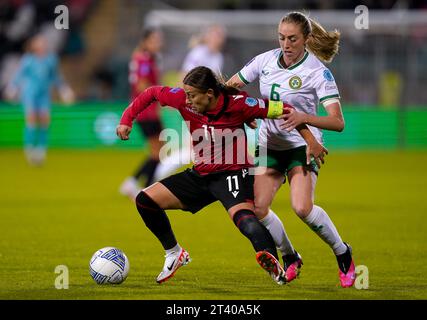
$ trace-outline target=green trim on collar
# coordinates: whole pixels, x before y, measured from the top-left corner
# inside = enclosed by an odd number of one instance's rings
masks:
[[[296,68],[302,64],[308,57],[309,54],[308,51],[305,51],[305,53],[301,60],[287,68],[285,68],[281,65],[280,60],[283,55],[283,51],[281,51],[279,55],[277,61],[277,65],[278,63],[279,68],[283,69],[292,70]]]

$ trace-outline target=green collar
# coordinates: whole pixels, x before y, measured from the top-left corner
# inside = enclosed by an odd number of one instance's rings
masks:
[[[277,63],[279,67],[279,68],[284,69],[290,70],[294,69],[303,63],[307,58],[309,53],[306,50],[304,56],[296,63],[287,68],[285,68],[281,65],[280,60],[283,55],[283,53],[281,50],[278,58]]]

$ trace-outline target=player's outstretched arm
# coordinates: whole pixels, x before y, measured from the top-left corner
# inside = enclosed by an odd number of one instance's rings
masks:
[[[298,124],[294,127],[300,134],[307,143],[306,154],[306,160],[307,166],[311,161],[312,156],[319,168],[324,164],[324,158],[328,151],[324,146],[320,144],[311,132],[307,125],[303,123]],[[287,104],[280,101],[270,101],[269,104],[268,118],[285,119],[291,113],[296,111],[292,106]]]
[[[345,124],[344,119],[339,100],[335,98],[336,99],[330,99],[323,103],[327,112],[327,116],[321,116],[309,114],[295,110],[291,110],[284,118],[285,121],[281,124],[281,128],[288,131],[292,131],[297,126],[304,123],[318,128],[328,130],[340,132],[343,131]]]
[[[158,102],[159,104],[163,106],[167,105],[171,107],[179,109],[180,107],[184,106],[186,101],[185,94],[182,88],[172,88],[165,86],[151,86],[138,95],[123,112],[120,122],[120,125],[127,125],[128,127],[132,127],[134,121],[141,112],[142,112],[154,102]]]
[[[317,140],[306,125],[300,125],[296,127],[296,129],[304,139],[307,143],[306,154],[306,165],[310,164],[312,156],[319,168],[322,166],[320,165],[325,163],[324,158],[328,153],[328,150],[321,144]]]
[[[235,74],[226,82],[226,85],[240,89],[246,85],[238,76],[239,75]]]

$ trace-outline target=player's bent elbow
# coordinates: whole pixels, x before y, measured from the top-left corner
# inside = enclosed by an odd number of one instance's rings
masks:
[[[345,124],[344,120],[342,120],[339,126],[338,131],[339,132],[340,132],[344,131],[345,125]]]
[[[342,132],[344,130],[345,126],[345,121],[343,119],[339,119],[341,120],[337,121],[337,123],[334,129],[334,131],[338,132]]]

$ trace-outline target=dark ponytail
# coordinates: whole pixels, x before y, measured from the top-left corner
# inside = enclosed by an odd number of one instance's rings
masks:
[[[194,87],[205,93],[210,89],[214,90],[214,94],[217,98],[221,93],[225,95],[235,95],[240,92],[237,88],[226,85],[224,79],[217,77],[214,72],[210,69],[204,66],[200,66],[194,68],[188,72],[184,78],[183,83],[190,86]]]

